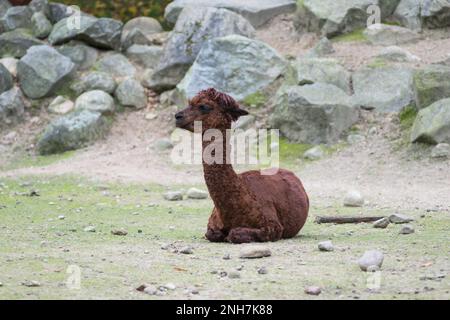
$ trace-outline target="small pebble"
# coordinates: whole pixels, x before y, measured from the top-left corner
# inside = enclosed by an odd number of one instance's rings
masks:
[[[413,226],[411,225],[404,225],[401,229],[399,233],[402,234],[406,235],[407,234],[411,234],[415,232],[415,230]]]
[[[373,225],[374,228],[381,228],[383,229],[387,227],[390,223],[389,218],[385,218],[387,217],[383,218],[374,222]]]
[[[257,274],[266,274],[268,273],[268,269],[267,271],[266,267],[263,266],[263,267],[258,268],[257,272],[259,273]]]
[[[121,236],[125,236],[129,233],[125,230],[121,229],[115,229],[117,230],[112,230],[111,233],[112,235]]]
[[[180,250],[181,255],[182,254],[193,254],[193,251],[191,247],[189,246],[187,246],[183,248]]]
[[[241,276],[239,272],[237,271],[231,271],[228,273],[228,277],[231,279],[236,279],[241,278]]]
[[[306,288],[305,289],[305,293],[309,295],[314,295],[316,296],[321,294],[321,288],[317,286],[310,286]]]
[[[224,260],[230,260],[231,259],[230,254],[225,254],[223,257]]]
[[[268,247],[255,245],[249,245],[251,246],[246,246],[242,248],[240,254],[240,258],[247,259],[260,258],[267,257],[271,256],[271,251]]]
[[[323,241],[318,244],[318,249],[321,251],[325,251],[327,252],[334,251],[334,247],[331,241]]]
[[[37,281],[31,280],[33,281],[26,281],[22,282],[22,285],[28,287],[39,287],[42,285]]]
[[[83,231],[88,232],[96,232],[96,230],[94,226],[89,226],[83,229],[85,230]]]

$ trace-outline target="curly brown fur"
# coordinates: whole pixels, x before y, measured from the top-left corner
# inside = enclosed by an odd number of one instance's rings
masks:
[[[215,207],[209,220],[206,238],[213,242],[227,242],[238,243],[276,241],[282,238],[290,238],[295,236],[303,226],[307,218],[309,207],[309,200],[301,182],[293,173],[287,170],[281,169],[274,175],[264,175],[259,171],[250,171],[237,175],[229,162],[229,153],[230,147],[225,138],[221,142],[224,150],[222,163],[211,163],[203,162],[205,180]],[[231,128],[231,124],[241,116],[249,113],[240,108],[236,101],[230,96],[211,88],[202,91],[189,102],[189,106],[184,110],[176,114],[177,126],[193,132],[194,121],[202,121],[203,132],[209,129],[217,129],[221,131],[223,137],[226,137],[226,130]],[[203,141],[203,149],[208,147],[211,141]]]

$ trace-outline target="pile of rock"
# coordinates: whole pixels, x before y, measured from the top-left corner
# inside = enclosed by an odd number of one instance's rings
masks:
[[[167,36],[160,25],[155,19],[144,17],[133,19],[124,25],[121,21],[107,18],[97,18],[84,13],[78,13],[63,4],[50,3],[46,0],[34,0],[25,6],[13,6],[7,1],[2,1],[0,8],[0,126],[9,126],[20,121],[28,105],[48,107],[48,112],[60,115],[44,131],[37,145],[38,152],[42,154],[54,153],[79,148],[106,134],[109,127],[110,119],[119,106],[129,107],[138,109],[147,106],[147,91],[141,83],[141,75],[154,69],[159,62],[163,44]]]

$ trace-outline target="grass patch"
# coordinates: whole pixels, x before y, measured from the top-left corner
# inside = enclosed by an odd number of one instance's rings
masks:
[[[267,97],[261,92],[256,92],[244,98],[243,102],[246,106],[253,107],[261,107],[265,105],[267,101]]]
[[[280,160],[282,164],[289,164],[296,161],[301,158],[306,151],[312,147],[312,145],[306,144],[302,144],[289,142],[286,138],[280,137],[279,144],[279,146]]]
[[[449,215],[444,212],[423,213],[417,210],[402,212],[415,218],[415,234],[406,236],[397,234],[401,226],[391,224],[385,229],[374,229],[371,224],[346,225],[314,224],[316,215],[361,215],[361,208],[347,208],[339,205],[323,206],[311,197],[310,216],[300,234],[294,238],[266,244],[272,251],[272,258],[244,260],[238,258],[242,246],[207,242],[203,237],[213,204],[211,200],[187,200],[172,202],[163,200],[164,187],[154,184],[139,185],[101,184],[74,177],[27,177],[19,179],[0,179],[0,264],[3,268],[0,277],[0,299],[181,299],[192,298],[184,291],[195,286],[199,290],[198,299],[310,299],[304,292],[304,287],[314,284],[322,287],[321,299],[449,299],[448,281],[420,280],[423,275],[447,274],[448,269],[447,252]],[[366,249],[380,249],[385,254],[379,291],[367,290],[368,274],[360,271],[355,261]],[[151,296],[137,292],[135,288],[144,283],[158,286],[173,282],[178,287],[162,296]],[[78,266],[80,270],[80,289],[71,289],[66,286],[68,266]],[[163,244],[171,244],[178,248],[188,245],[193,247],[194,255],[185,255],[161,249]],[[242,280],[223,278],[216,272],[235,270],[241,263],[245,267],[240,271]],[[337,250],[325,253],[317,251],[317,242],[331,238]],[[365,207],[362,214],[373,215],[389,215],[393,210]],[[20,285],[24,280],[34,280],[41,283],[41,287],[31,288]],[[110,231],[119,228],[128,231],[127,236],[113,236]],[[255,270],[264,265],[270,271],[265,275],[259,275]],[[38,190],[40,197],[28,197],[30,189]],[[82,231],[89,225],[95,226],[96,232]],[[231,260],[222,260],[224,254],[230,254]],[[188,186],[178,185],[171,189],[180,189]],[[63,214],[66,219],[57,219]]]
[[[402,130],[406,130],[411,129],[413,125],[415,120],[418,113],[417,109],[413,106],[408,106],[402,110],[399,115],[400,123]]]
[[[66,159],[68,159],[75,155],[76,151],[69,151],[59,154],[49,155],[45,156],[37,155],[31,155],[25,156],[21,155],[20,158],[13,161],[3,167],[0,167],[1,170],[11,170],[29,167],[41,167],[50,165]]]
[[[333,42],[357,42],[366,41],[366,38],[363,32],[364,32],[364,29],[359,29],[352,31],[352,32],[340,35],[337,36],[332,39]]]

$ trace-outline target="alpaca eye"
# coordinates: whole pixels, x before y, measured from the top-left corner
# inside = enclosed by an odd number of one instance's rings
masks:
[[[207,113],[211,111],[211,108],[209,106],[205,105],[200,105],[199,108],[200,111],[204,113]]]

